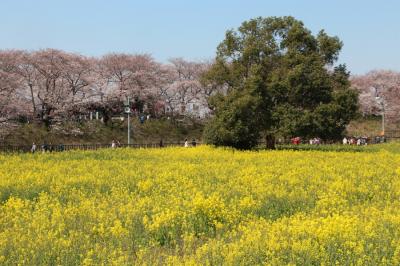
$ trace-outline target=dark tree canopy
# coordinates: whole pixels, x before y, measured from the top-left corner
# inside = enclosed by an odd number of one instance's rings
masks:
[[[263,18],[259,17],[243,23],[237,31],[231,30],[227,31],[225,39],[218,47],[215,63],[203,77],[204,82],[226,88],[227,95],[218,95],[209,103],[214,107],[215,115],[206,128],[204,138],[210,143],[217,145],[225,145],[241,148],[252,148],[262,135],[272,140],[275,135],[287,136],[320,137],[324,139],[336,139],[340,137],[347,124],[357,111],[357,94],[350,88],[349,75],[344,64],[333,68],[343,44],[337,37],[330,37],[322,30],[315,37],[301,22],[291,17],[275,17]]]

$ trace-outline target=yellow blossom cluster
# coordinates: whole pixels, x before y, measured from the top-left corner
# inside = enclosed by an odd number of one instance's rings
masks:
[[[197,148],[125,149],[39,154],[0,155],[0,265],[7,265],[258,265],[400,265],[400,154],[385,151],[373,152],[270,151],[248,152],[202,146]]]

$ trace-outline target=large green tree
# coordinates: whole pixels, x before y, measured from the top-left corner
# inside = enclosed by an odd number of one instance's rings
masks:
[[[349,74],[343,64],[333,68],[343,44],[337,37],[330,37],[322,30],[315,36],[304,26],[302,22],[291,17],[275,17],[263,18],[259,17],[243,23],[237,30],[228,30],[225,39],[218,47],[215,63],[203,77],[203,83],[225,88],[225,94],[215,95],[210,102],[215,114],[206,127],[204,137],[208,143],[246,149],[253,148],[261,137],[265,135],[269,148],[273,147],[275,135],[287,136],[320,137],[324,139],[339,139],[346,125],[357,112],[358,106],[356,92],[350,88]]]

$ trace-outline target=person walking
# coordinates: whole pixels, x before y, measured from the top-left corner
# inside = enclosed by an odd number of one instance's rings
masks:
[[[64,152],[65,148],[64,144],[59,144],[58,149],[61,153],[63,150]]]
[[[53,152],[53,146],[51,142],[50,143],[48,146],[48,150],[50,153]]]
[[[197,144],[195,139],[192,139],[192,143],[191,143],[193,147],[196,147]]]
[[[36,151],[37,147],[34,141],[31,148],[31,153],[33,153],[33,155]]]
[[[116,143],[113,139],[111,145],[112,150],[113,149],[117,148],[116,147]]]
[[[164,146],[163,141],[164,140],[160,139],[159,146],[161,148]]]
[[[185,139],[184,146],[186,148],[190,147],[189,146],[188,141],[189,140]]]
[[[46,142],[45,142],[41,145],[42,153],[46,153],[48,150],[48,146]]]

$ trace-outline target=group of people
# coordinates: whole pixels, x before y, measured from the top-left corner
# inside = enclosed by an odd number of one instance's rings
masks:
[[[368,138],[363,136],[364,137],[351,137],[345,136],[342,141],[343,145],[367,145],[368,143]],[[311,138],[308,143],[311,145],[317,145],[322,144],[322,140],[320,138],[316,137],[315,138]],[[294,145],[298,145],[302,143],[304,143],[300,137],[293,137],[295,138],[291,138],[290,142]],[[383,142],[380,138],[379,140],[375,140],[376,143]]]
[[[195,139],[193,138],[190,144],[187,138],[186,138],[184,143],[184,147],[187,148],[191,146],[192,147],[196,147],[197,145],[197,143]],[[111,148],[114,149],[121,146],[120,142],[118,141],[112,140],[111,144]],[[160,148],[164,147],[164,143],[162,139],[161,138],[159,142],[159,146]]]
[[[295,137],[290,139],[291,143],[291,144],[296,145],[302,144],[301,143],[301,138],[299,137]]]
[[[195,139],[192,139],[191,145],[192,147],[196,147],[197,144]],[[184,146],[186,148],[188,148],[189,147],[189,143],[188,139],[185,139]]]
[[[344,137],[342,141],[343,145],[359,145],[357,146],[363,145],[367,145],[368,143],[368,138],[366,137]]]
[[[321,143],[321,139],[317,137],[313,138],[312,137],[309,141],[309,144],[312,145],[320,145]]]
[[[315,138],[311,138],[308,143],[311,145],[318,145],[322,143],[321,139],[318,137],[313,137]],[[290,143],[294,145],[298,145],[302,143],[302,139],[299,137],[293,137],[292,139],[291,137]]]
[[[113,149],[116,148],[121,145],[119,141],[117,140],[118,141],[112,140],[111,144],[111,148]]]
[[[150,120],[151,116],[150,114],[146,115],[147,116],[143,115],[139,116],[139,120],[142,125],[146,120]]]
[[[377,143],[382,143],[386,142],[386,137],[383,135],[379,136],[375,136],[374,138],[374,142]]]
[[[43,143],[40,147],[41,152],[43,153],[48,152],[52,152],[56,150],[57,151],[64,151],[64,149],[65,149],[63,144],[60,144],[55,146],[51,144]],[[34,153],[38,151],[38,147],[34,141],[31,147],[31,153]]]

